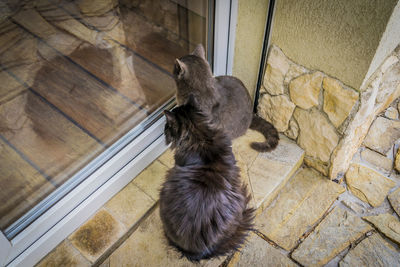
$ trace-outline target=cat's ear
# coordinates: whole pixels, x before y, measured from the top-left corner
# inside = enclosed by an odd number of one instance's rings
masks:
[[[205,52],[204,48],[202,44],[198,44],[194,50],[191,54],[192,55],[194,55],[202,58],[205,59]]]
[[[166,119],[168,124],[172,124],[174,123],[176,119],[174,113],[170,111],[166,110],[164,110],[164,115],[165,113]]]
[[[185,75],[187,72],[187,68],[186,64],[181,61],[182,60],[176,59],[175,62],[175,68],[174,73],[177,77],[178,79],[182,79]]]

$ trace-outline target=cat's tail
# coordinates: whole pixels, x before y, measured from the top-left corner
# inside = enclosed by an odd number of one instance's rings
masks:
[[[256,114],[253,114],[252,123],[251,121],[250,129],[256,130],[257,131],[264,135],[265,139],[266,137],[266,142],[255,142],[251,143],[251,147],[255,150],[261,152],[265,152],[270,151],[277,147],[279,140],[279,135],[277,129],[270,123]]]

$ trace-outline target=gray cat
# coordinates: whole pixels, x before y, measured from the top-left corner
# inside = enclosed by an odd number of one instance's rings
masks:
[[[244,134],[248,128],[258,131],[265,136],[267,142],[261,143],[252,142],[251,147],[256,150],[262,152],[274,149],[277,145],[279,140],[279,136],[275,127],[270,123],[259,117],[252,112],[252,102],[249,94],[243,83],[238,79],[232,76],[223,76],[213,77],[210,67],[205,57],[205,52],[203,47],[200,43],[192,53],[176,60],[174,68],[174,76],[177,86],[177,101],[178,105],[183,105],[187,103],[190,95],[193,95],[199,105],[199,109],[210,117],[214,127],[221,129],[232,139],[236,138]]]

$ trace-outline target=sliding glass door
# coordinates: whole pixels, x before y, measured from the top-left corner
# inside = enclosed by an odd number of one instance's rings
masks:
[[[233,1],[185,0],[56,0],[24,1],[7,0],[2,2],[0,10],[0,228],[0,265],[9,263],[34,243],[56,229],[56,225],[80,209],[76,208],[102,189],[105,193],[97,201],[87,202],[92,209],[109,198],[158,155],[165,149],[162,138],[163,123],[161,111],[174,105],[175,84],[172,75],[175,58],[188,54],[199,42],[205,46],[211,65],[216,57],[214,50],[214,35],[229,31],[230,7]],[[214,29],[214,19],[227,18],[229,23]],[[221,15],[215,15],[214,8],[218,8]],[[78,222],[75,215],[70,221]]]

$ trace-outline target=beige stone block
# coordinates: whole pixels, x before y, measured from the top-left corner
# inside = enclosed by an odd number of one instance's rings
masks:
[[[349,209],[358,214],[362,214],[365,213],[366,209],[361,204],[356,202],[352,202],[351,200],[345,199],[341,201],[342,204]]]
[[[389,107],[385,112],[385,117],[389,119],[397,120],[399,117],[399,113],[397,109],[393,107]]]
[[[155,200],[154,200],[146,194],[133,183],[131,182],[126,186],[110,200],[106,203],[104,207],[128,228],[132,227],[139,219],[143,217],[150,208],[155,204]]]
[[[398,173],[399,171],[400,173],[400,147],[397,151],[395,158],[394,167]]]
[[[109,213],[106,210],[102,209],[96,213],[96,214],[73,233],[68,238],[72,245],[80,251],[82,255],[86,257],[91,263],[93,263],[124,234],[126,230],[122,223],[118,221]]]
[[[175,163],[174,158],[174,153],[170,148],[166,150],[157,160],[163,164],[167,167],[170,168],[174,167]]]
[[[159,197],[159,192],[161,188],[162,184],[165,180],[167,174],[168,168],[164,165],[157,161],[155,161],[151,164],[136,177],[132,182],[136,185],[154,200],[158,201]]]
[[[387,237],[398,244],[400,244],[400,222],[395,216],[385,213],[387,214],[380,214],[376,216],[367,216],[362,218],[364,219],[371,223],[382,233]]]
[[[296,140],[298,136],[299,132],[299,127],[297,123],[294,119],[293,117],[292,117],[289,122],[289,126],[288,130],[283,133],[288,137],[294,140]]]
[[[286,185],[280,192],[276,199],[272,203],[260,216],[256,218],[256,227],[269,238],[285,249],[290,250],[295,247],[299,238],[319,220],[332,204],[339,195],[345,191],[345,188],[323,177],[317,171],[307,168],[299,171]]]
[[[273,124],[279,132],[283,132],[287,130],[289,125],[289,121],[292,116],[295,106],[289,99],[286,95],[273,96],[267,95],[269,94],[265,94],[261,96],[261,98],[258,107],[258,113],[260,116]]]
[[[337,133],[335,128],[331,125],[327,119],[321,112],[314,108],[308,111],[303,110],[297,107],[294,113],[294,117],[299,125],[300,131],[299,136],[297,141],[300,146],[305,150],[307,156],[313,157],[318,159],[324,162],[328,162],[331,154],[334,149],[337,145],[339,140],[339,136]]]
[[[275,45],[271,45],[268,57],[266,71],[264,76],[264,80],[263,84],[267,91],[272,95],[280,95],[284,93],[284,86],[283,84],[285,76],[289,68],[289,61],[281,50]]]
[[[390,194],[388,196],[389,201],[391,205],[398,215],[400,216],[400,188],[399,188]]]
[[[239,137],[234,140],[233,139],[232,149],[234,153],[236,160],[239,161],[243,162],[246,166],[250,167],[259,153],[259,152],[251,148],[250,146],[252,142],[265,142],[265,138],[262,134],[257,131],[249,129],[248,129],[245,135]]]
[[[317,106],[319,102],[318,102],[322,81],[324,75],[320,72],[316,72],[311,74],[305,74],[294,79],[289,83],[289,89],[291,101],[298,106],[304,109],[308,109],[314,106]]]
[[[348,253],[339,264],[340,267],[367,266],[400,266],[400,260],[399,253],[388,243],[378,234],[374,234],[360,242],[357,246]]]
[[[234,261],[231,261],[228,265],[228,267],[233,266],[239,267],[258,266],[277,266],[294,267],[298,265],[293,262],[285,255],[260,237],[253,233],[251,233],[248,239],[249,239],[248,243],[241,251],[236,253],[234,257]]]
[[[358,164],[352,164],[346,174],[346,181],[349,188],[352,193],[357,197],[363,201],[368,202],[371,206],[375,207],[380,206],[383,202],[390,189],[394,187],[396,183],[374,170],[368,167]]]
[[[238,168],[239,166],[240,172],[240,176],[242,181],[247,187],[247,189],[250,195],[251,195],[251,199],[249,205],[254,208],[256,207],[255,199],[254,198],[254,194],[250,180],[249,171],[249,169],[247,165],[242,161],[238,160],[237,163]]]
[[[396,98],[400,97],[400,64],[398,63],[393,65],[382,74],[382,68],[378,69],[371,79],[371,82],[364,88],[361,94],[361,103],[359,108],[353,119],[349,124],[344,133],[344,138],[342,138],[331,159],[330,178],[334,179],[344,174],[350,164],[352,157],[357,151],[364,139],[376,115],[386,109]]]
[[[393,145],[396,140],[400,138],[400,121],[396,121],[384,118],[385,117],[378,117],[373,123],[369,130],[368,134],[364,141],[365,146],[380,153],[384,155],[388,152]]]
[[[377,169],[382,170],[387,173],[391,171],[393,163],[392,160],[374,151],[369,149],[366,149],[361,152],[361,159],[370,163],[376,167]]]
[[[153,211],[153,212],[146,220],[142,222],[140,226],[119,248],[114,251],[110,257],[110,267],[119,266],[189,266],[219,266],[224,261],[225,257],[217,259],[200,261],[200,264],[196,264],[189,262],[186,258],[182,258],[180,254],[173,248],[167,245],[167,241],[163,232],[163,226],[159,214],[159,207]]]
[[[372,229],[370,226],[358,217],[346,211],[336,207],[313,231],[300,245],[292,254],[292,258],[304,266],[321,266],[327,263],[347,247],[358,239],[364,234]]]
[[[273,151],[259,154],[254,161],[248,170],[248,174],[250,181],[256,207],[263,210],[276,196],[282,187],[286,184],[289,179],[301,165],[304,157],[304,151],[296,145],[297,144],[282,136],[281,139],[277,147]]]
[[[286,86],[287,87],[292,80],[297,77],[309,72],[310,71],[306,68],[293,62],[294,61],[290,61],[290,65],[288,70],[285,76],[284,81],[284,86]]]
[[[311,167],[315,169],[321,173],[325,176],[328,176],[328,164],[317,159],[307,156],[304,159],[304,163],[309,167]]]
[[[37,267],[65,266],[74,266],[78,267],[91,266],[90,262],[86,258],[81,255],[79,251],[74,248],[67,240],[65,240],[60,244],[52,251],[41,260],[36,266]]]
[[[335,127],[339,127],[345,120],[349,116],[352,109],[356,103],[360,95],[355,91],[351,89],[347,89],[342,86],[339,81],[329,77],[325,77],[323,80],[324,96],[324,101],[323,108],[324,110]]]

